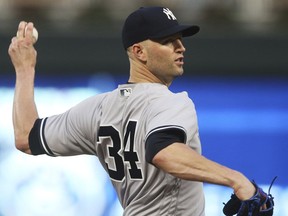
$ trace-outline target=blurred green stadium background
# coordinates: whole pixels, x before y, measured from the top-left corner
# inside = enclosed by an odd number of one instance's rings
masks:
[[[194,75],[207,76],[286,76],[288,69],[288,0],[201,0],[140,0],[134,1],[128,0],[39,0],[0,0],[0,55],[1,75],[10,75],[13,70],[7,52],[9,42],[16,32],[19,20],[33,21],[39,32],[39,40],[36,46],[39,54],[37,68],[41,75],[88,75],[100,72],[124,75],[128,73],[128,62],[121,43],[121,30],[123,21],[131,11],[141,6],[158,5],[169,7],[174,13],[180,22],[201,25],[201,32],[192,39],[184,40],[187,48],[185,66],[186,71]]]

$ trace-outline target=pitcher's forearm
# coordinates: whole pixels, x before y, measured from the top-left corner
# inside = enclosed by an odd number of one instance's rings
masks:
[[[157,165],[162,169],[171,174],[182,179],[204,182],[222,185],[229,186],[231,187],[233,184],[230,177],[237,174],[237,173],[230,169],[223,166],[212,161],[207,159],[201,155],[197,153],[185,144],[176,143],[169,146],[156,155],[153,161]],[[169,160],[164,159],[169,157]]]
[[[14,96],[13,109],[13,122],[16,148],[24,152],[29,153],[29,147],[28,140],[30,131],[35,121],[38,117],[38,114],[34,99],[34,69],[30,69],[29,73],[16,73],[16,83]]]
[[[187,180],[194,181],[204,182],[226,186],[232,188],[239,198],[244,200],[250,198],[254,194],[255,190],[253,185],[244,175],[237,171],[224,166],[217,163],[208,159],[197,153],[185,144],[175,143],[158,152],[153,160],[153,164],[159,168],[171,174],[176,177]]]

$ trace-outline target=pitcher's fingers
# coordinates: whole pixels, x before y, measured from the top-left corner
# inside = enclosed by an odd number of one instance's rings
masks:
[[[15,51],[16,49],[15,50],[16,45],[15,44],[17,40],[17,37],[13,37],[11,40],[11,42],[8,49],[8,53],[10,56],[11,57]]]
[[[17,37],[13,37],[11,40],[11,43],[15,43],[17,39]]]
[[[25,36],[25,28],[27,24],[27,22],[23,21],[22,20],[19,24],[18,29],[16,36],[19,38],[24,38]]]
[[[17,38],[18,37],[13,37],[11,40],[11,42],[8,49],[8,53],[10,53],[10,51],[14,50],[17,45],[16,46]]]
[[[25,37],[30,38],[32,39],[33,35],[33,31],[34,25],[32,22],[28,22],[30,23],[27,23],[26,28],[25,26],[26,30],[24,30]]]

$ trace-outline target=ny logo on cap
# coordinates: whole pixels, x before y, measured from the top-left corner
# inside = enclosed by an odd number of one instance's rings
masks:
[[[167,8],[163,8],[163,13],[165,13],[166,14],[168,19],[170,20],[173,19],[171,20],[176,20],[176,18],[172,12],[173,11],[171,11]]]

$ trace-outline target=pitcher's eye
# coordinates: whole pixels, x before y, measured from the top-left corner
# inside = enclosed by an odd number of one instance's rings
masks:
[[[166,39],[168,40],[164,40],[160,43],[164,45],[172,42],[172,40],[170,39]]]
[[[178,36],[180,37],[175,37],[164,39],[161,44],[163,44],[163,45],[175,42],[176,40],[180,40],[182,43],[182,37]]]

